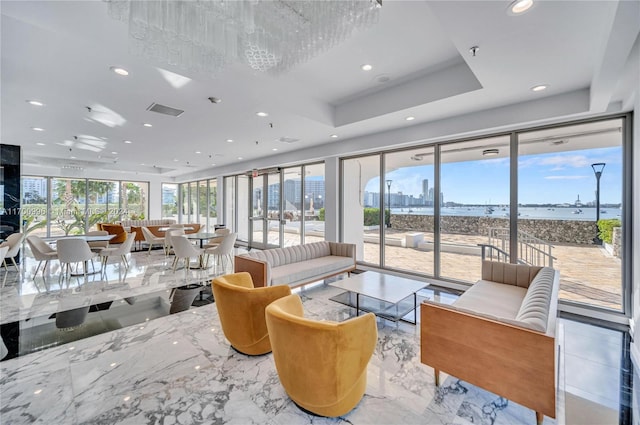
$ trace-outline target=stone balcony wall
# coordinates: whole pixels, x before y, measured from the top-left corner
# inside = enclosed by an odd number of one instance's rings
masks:
[[[593,240],[596,235],[596,226],[595,221],[525,219],[521,218],[518,222],[518,230],[550,243],[575,244],[593,244]],[[441,231],[446,233],[480,235],[488,236],[490,228],[509,228],[509,218],[503,218],[463,216],[443,216],[441,222]],[[391,218],[391,229],[403,231],[414,231],[433,232],[434,226],[434,216],[422,215],[401,215],[393,214]]]

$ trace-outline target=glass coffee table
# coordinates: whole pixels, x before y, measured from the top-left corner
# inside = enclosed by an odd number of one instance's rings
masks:
[[[428,283],[373,271],[368,271],[328,284],[331,286],[348,291],[330,299],[356,308],[356,312],[358,316],[360,311],[371,312],[377,316],[392,321],[397,322],[412,311],[414,312],[414,319],[412,323],[417,323],[417,292],[429,285]]]

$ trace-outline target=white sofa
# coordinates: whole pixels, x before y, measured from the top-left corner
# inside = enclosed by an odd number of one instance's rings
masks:
[[[345,243],[323,241],[312,243],[282,248],[269,249],[260,251],[256,250],[246,254],[236,256],[234,268],[235,272],[245,271],[251,274],[255,286],[287,285],[294,287],[302,285],[343,273],[349,273],[356,268],[355,254],[356,250],[355,245]]]
[[[439,371],[444,372],[530,408],[536,412],[537,423],[542,423],[544,415],[555,418],[556,410],[557,345],[555,340],[559,273],[552,268],[483,261],[482,268],[482,279],[477,282],[450,306],[429,300],[421,303],[421,362],[434,368],[437,386],[439,383]]]

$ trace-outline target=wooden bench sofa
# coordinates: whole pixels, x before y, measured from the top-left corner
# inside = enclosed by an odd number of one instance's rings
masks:
[[[559,273],[551,268],[483,261],[481,279],[450,306],[427,300],[421,304],[421,362],[434,368],[437,387],[441,371],[530,408],[536,412],[537,423],[541,424],[545,415],[555,419],[556,413],[557,364],[556,323]]]

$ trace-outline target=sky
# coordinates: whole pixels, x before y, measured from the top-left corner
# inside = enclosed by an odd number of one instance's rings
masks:
[[[591,163],[606,162],[600,181],[600,204],[620,203],[622,198],[622,147],[614,147],[555,153],[520,156],[518,160],[519,184],[519,203],[532,204],[558,204],[567,203],[572,204],[579,198],[582,203],[587,203],[595,200],[596,178]],[[445,202],[454,202],[464,204],[509,204],[509,158],[493,159],[452,163],[444,163],[441,168],[442,188]],[[433,166],[427,165],[402,168],[389,172],[384,178],[392,180],[391,193],[400,192],[417,197],[422,193],[422,180],[426,178],[429,182],[429,187],[433,187]],[[367,183],[365,190],[371,192],[379,192],[379,178],[374,178]]]

